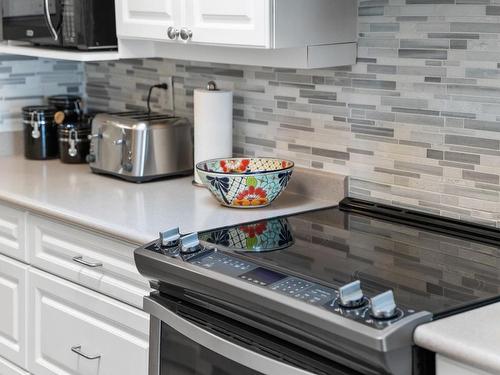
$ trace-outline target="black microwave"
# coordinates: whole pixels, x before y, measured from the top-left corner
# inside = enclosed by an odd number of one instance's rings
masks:
[[[116,25],[114,0],[2,0],[2,23],[4,40],[20,41],[29,42],[36,45],[50,46],[83,50],[112,50],[117,48]]]

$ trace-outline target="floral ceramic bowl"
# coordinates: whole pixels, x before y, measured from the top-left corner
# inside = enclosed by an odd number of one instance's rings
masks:
[[[214,159],[198,163],[196,167],[198,174],[203,182],[220,202],[224,206],[240,208],[254,208],[267,206],[281,194],[287,186],[293,171],[294,163],[286,160],[271,158],[235,158],[233,159]]]

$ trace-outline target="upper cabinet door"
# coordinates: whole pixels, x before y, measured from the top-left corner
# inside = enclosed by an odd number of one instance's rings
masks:
[[[271,33],[270,27],[271,9],[270,0],[186,0],[186,23],[185,27],[191,31],[192,35],[190,40],[192,43],[226,45],[239,46],[264,47],[270,47]]]
[[[184,0],[116,0],[117,26],[117,32],[119,37],[142,38],[161,40],[169,40],[167,32],[170,27],[180,27],[182,22],[182,10],[184,6]]]

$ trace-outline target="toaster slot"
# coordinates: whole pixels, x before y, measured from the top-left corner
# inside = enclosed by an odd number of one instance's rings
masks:
[[[111,115],[139,121],[158,121],[171,119],[176,117],[166,114],[157,113],[153,112],[149,114],[143,111],[128,111],[126,112],[122,112],[112,113]]]
[[[124,112],[120,112],[110,113],[110,115],[121,117],[126,117],[128,118],[139,115],[142,115],[146,112],[142,111],[126,111]]]
[[[136,116],[133,118],[137,120],[148,121],[152,121],[167,120],[175,117],[173,116],[163,115],[159,114],[147,115],[148,114],[140,116]]]

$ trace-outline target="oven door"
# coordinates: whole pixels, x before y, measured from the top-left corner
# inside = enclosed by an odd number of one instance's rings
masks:
[[[61,29],[63,12],[61,0],[2,0],[2,12],[3,40],[26,41],[34,44],[49,45],[61,45],[61,40],[60,33]]]
[[[314,375],[360,375],[359,373],[344,366],[327,360],[269,335],[238,323],[215,313],[197,308],[189,310],[183,302],[176,306],[170,303],[163,303],[162,298],[156,297],[145,297],[144,309],[151,314],[149,375]]]

